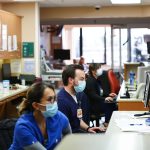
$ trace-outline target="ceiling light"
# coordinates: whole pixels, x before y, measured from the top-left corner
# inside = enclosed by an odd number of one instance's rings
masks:
[[[141,3],[141,0],[111,0],[112,4],[137,4]]]
[[[21,2],[36,2],[45,1],[43,0],[14,0],[12,1]]]

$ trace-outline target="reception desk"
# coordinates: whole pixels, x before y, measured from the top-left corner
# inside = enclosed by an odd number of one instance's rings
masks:
[[[26,91],[27,93],[28,87],[26,86],[19,86],[19,88],[14,90],[9,90],[9,92],[5,93],[0,93],[0,109],[1,107],[0,112],[0,120],[4,119],[9,118],[17,117],[18,116],[17,111],[16,104],[17,106],[18,101],[20,101],[23,99],[21,98],[26,96]]]
[[[129,111],[146,111],[149,109],[145,108],[144,109],[144,104],[142,100],[143,99],[138,99],[133,96],[136,94],[136,91],[132,92],[134,91],[130,92],[129,90],[131,97],[132,98],[119,98],[126,92],[125,89],[125,82],[123,82],[121,86],[121,88],[119,92],[117,100],[118,104],[118,110]]]
[[[29,87],[27,86],[21,86],[20,84],[19,88],[18,88],[14,90],[9,90],[9,92],[4,93],[0,93],[0,102],[6,101],[10,101],[17,98],[21,96],[25,96],[26,93]]]
[[[115,112],[114,112],[111,119],[107,130],[105,134],[73,134],[65,137],[61,143],[57,146],[55,150],[149,150],[150,148],[150,144],[149,140],[150,138],[150,134],[144,134],[129,132],[122,132],[116,124],[115,121],[116,118],[122,118],[126,116],[126,114],[137,113],[142,113],[140,112],[131,112],[117,111]]]

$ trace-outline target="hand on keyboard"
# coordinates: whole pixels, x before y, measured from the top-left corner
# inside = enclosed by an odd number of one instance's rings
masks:
[[[113,98],[111,97],[106,97],[105,100],[105,102],[109,103],[113,102]]]

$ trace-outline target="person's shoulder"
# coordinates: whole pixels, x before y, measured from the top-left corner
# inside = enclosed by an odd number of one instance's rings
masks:
[[[28,127],[26,126],[31,126],[32,122],[33,122],[33,118],[31,114],[24,114],[22,115],[21,115],[16,124],[16,126],[21,128],[22,127],[26,127],[24,126]]]
[[[57,95],[57,101],[58,105],[60,103],[66,103],[70,102],[70,95],[66,92],[64,88],[60,91],[59,92]]]
[[[90,76],[89,76],[86,81],[86,82],[89,86],[95,82],[96,82],[96,79],[94,77]]]
[[[60,118],[64,120],[68,120],[68,119],[65,114],[60,111],[58,111],[58,114]]]
[[[64,88],[61,88],[57,94],[57,97],[62,97],[60,96],[64,95],[65,92]]]

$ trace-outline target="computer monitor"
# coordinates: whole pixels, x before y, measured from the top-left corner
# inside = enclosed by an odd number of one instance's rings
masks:
[[[145,83],[146,81],[146,71],[150,71],[150,66],[139,66],[137,69],[137,84],[139,85],[141,83]]]
[[[70,60],[70,50],[68,49],[54,49],[54,60]]]
[[[147,53],[150,54],[150,41],[148,42],[147,43]]]
[[[144,104],[145,107],[149,107],[149,112],[146,112],[138,114],[134,114],[134,116],[139,117],[139,116],[150,115],[150,108],[149,104],[150,98],[150,72],[146,72],[146,82],[144,92],[144,96],[143,100]]]
[[[150,93],[150,72],[147,72],[146,75],[146,83],[144,93],[144,97],[143,102],[144,100],[144,105],[145,107],[149,107]]]
[[[11,76],[11,72],[10,63],[6,63],[2,64],[2,79],[5,80],[10,80]]]

